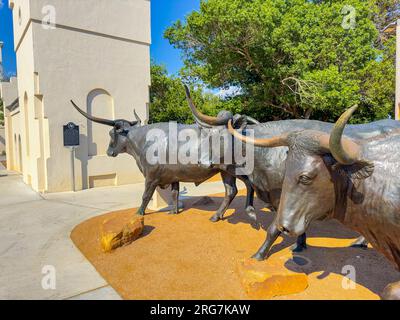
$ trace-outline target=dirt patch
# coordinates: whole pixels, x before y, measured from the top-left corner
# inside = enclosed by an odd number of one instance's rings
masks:
[[[274,215],[262,208],[262,204],[256,200],[258,223],[254,223],[244,212],[245,198],[241,195],[236,198],[227,214],[226,220],[213,224],[209,220],[222,200],[221,195],[211,196],[213,203],[207,206],[192,206],[199,198],[195,197],[184,200],[186,210],[179,215],[169,215],[165,213],[150,213],[145,216],[145,228],[142,236],[130,245],[118,249],[111,253],[103,253],[100,246],[101,226],[105,219],[112,219],[118,216],[125,219],[134,214],[134,209],[119,211],[96,217],[81,223],[72,231],[71,238],[75,244],[103,277],[124,299],[248,299],[238,268],[239,264],[253,254],[265,239],[265,230],[272,221]],[[273,264],[290,271],[301,272],[308,275],[309,287],[303,292],[292,295],[274,297],[278,299],[378,299],[378,293],[389,283],[399,279],[399,275],[386,259],[372,249],[365,250],[347,247],[357,235],[334,221],[315,223],[309,233],[309,249],[294,258],[289,248],[295,239],[280,239],[273,249],[273,253],[269,260],[259,264]],[[355,270],[355,283],[350,282],[342,275]],[[301,268],[293,268],[293,262],[297,263]]]

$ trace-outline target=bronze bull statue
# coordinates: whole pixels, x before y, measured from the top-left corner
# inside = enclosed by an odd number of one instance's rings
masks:
[[[167,150],[171,147],[171,143],[168,139],[169,135],[169,123],[163,123],[141,126],[141,121],[135,112],[135,121],[103,119],[89,115],[81,109],[72,101],[71,102],[76,110],[89,120],[97,123],[112,127],[110,133],[110,141],[107,153],[109,157],[116,157],[122,153],[127,153],[134,157],[139,168],[145,178],[145,190],[143,196],[142,203],[137,212],[140,215],[144,215],[147,207],[157,187],[165,188],[171,185],[172,190],[173,206],[171,214],[178,214],[179,182],[192,182],[198,185],[219,173],[221,174],[225,190],[225,196],[215,216],[223,216],[232,201],[237,194],[236,177],[216,167],[210,168],[191,163],[187,164],[170,162],[168,158],[168,163],[149,163],[146,158],[147,151],[155,144],[159,145],[161,149]],[[162,130],[165,134],[166,140],[156,141],[152,142],[148,140],[148,133],[152,130]],[[178,132],[188,129],[193,130],[199,136],[201,130],[195,125],[183,125],[179,124],[177,127]],[[250,185],[245,177],[239,177],[246,185],[248,194],[247,199],[251,202],[253,191]],[[200,149],[200,145],[195,147]]]
[[[288,149],[285,145],[278,148],[271,148],[267,149],[255,146],[254,151],[254,168],[253,172],[246,176],[246,180],[256,192],[258,198],[264,201],[268,207],[276,211],[279,205],[285,170],[285,165]],[[246,125],[248,119],[253,120],[250,122],[256,122],[251,118],[246,116],[244,120],[245,128],[252,130],[257,137],[269,137],[285,133],[294,132],[305,129],[321,131],[327,133],[331,131],[333,127],[332,123],[310,120],[286,120],[269,122],[261,124]],[[386,119],[377,121],[367,124],[355,125],[351,125],[346,128],[345,133],[349,136],[358,139],[364,139],[373,137],[400,128],[400,121]],[[199,126],[206,128],[218,128],[221,130],[225,130],[227,124],[232,118],[234,122],[240,120],[236,115],[234,118],[230,112],[221,113],[218,117],[212,117],[201,113],[196,107],[190,96],[189,88],[185,86],[189,106]],[[253,257],[259,260],[263,260],[267,255],[272,245],[281,233],[277,228],[275,224],[271,224],[267,232],[267,239],[263,245]],[[298,236],[298,239],[292,251],[299,252],[306,248],[306,233]],[[252,194],[248,192],[247,205],[246,210],[249,214],[253,212],[252,203],[253,199]],[[367,243],[363,237],[359,237],[352,245],[358,247],[366,247]],[[222,171],[226,171],[231,175],[235,175],[233,165],[220,168]],[[222,219],[223,215],[213,215],[212,221],[217,221]],[[235,127],[241,125],[235,123]]]
[[[268,149],[280,147],[288,147],[288,153],[280,203],[275,226],[279,231],[291,236],[298,236],[304,233],[312,222],[318,219],[333,218],[360,233],[371,243],[374,248],[382,253],[400,270],[400,179],[399,175],[400,165],[400,129],[369,139],[358,140],[343,136],[346,124],[358,106],[354,106],[344,113],[337,122],[330,135],[322,131],[308,130],[279,134],[263,139],[251,139],[239,134],[229,122],[229,130],[237,139]],[[383,299],[400,299],[400,281],[387,286],[382,294]]]

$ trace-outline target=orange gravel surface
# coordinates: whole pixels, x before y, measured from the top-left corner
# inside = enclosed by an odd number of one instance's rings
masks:
[[[266,229],[275,215],[264,209],[261,202],[256,201],[258,222],[254,223],[244,212],[245,198],[241,192],[231,206],[224,221],[213,223],[208,220],[222,202],[222,195],[210,196],[213,201],[204,205],[199,204],[200,197],[184,197],[185,211],[178,215],[169,215],[165,213],[148,213],[145,217],[145,228],[141,237],[130,245],[118,249],[110,253],[103,253],[100,246],[101,226],[104,221],[118,216],[125,220],[135,213],[134,209],[112,212],[86,221],[75,227],[71,234],[73,242],[108,283],[125,299],[250,299],[243,287],[238,266],[255,252],[265,239]],[[272,254],[267,261],[257,263],[270,265],[277,272],[290,270],[308,275],[308,286],[305,291],[299,293],[274,297],[274,299],[379,299],[378,295],[388,283],[399,280],[399,274],[387,260],[373,249],[360,249],[347,247],[358,236],[335,221],[316,222],[309,232],[308,249],[293,258],[290,248],[295,239],[280,238],[272,249]],[[350,272],[355,274],[354,283],[343,276]],[[298,263],[297,267],[293,269],[293,263]]]

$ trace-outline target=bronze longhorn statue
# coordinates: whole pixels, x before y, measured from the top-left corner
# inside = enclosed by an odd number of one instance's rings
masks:
[[[135,111],[135,116],[136,120],[130,121],[121,119],[117,120],[102,119],[88,114],[81,109],[72,101],[71,102],[76,110],[89,120],[101,124],[112,127],[110,133],[110,141],[107,153],[109,157],[116,157],[122,153],[127,153],[134,157],[139,168],[145,178],[145,189],[141,205],[136,214],[143,215],[157,187],[165,188],[171,185],[172,191],[173,205],[172,214],[178,214],[179,182],[194,182],[197,186],[220,172],[225,188],[225,196],[215,216],[223,216],[232,201],[237,193],[236,178],[227,172],[215,167],[209,168],[196,164],[167,163],[159,164],[149,164],[145,155],[150,147],[154,144],[162,144],[162,148],[168,150],[170,142],[159,141],[151,142],[147,141],[147,134],[154,129],[162,130],[167,138],[169,135],[169,123],[160,123],[142,126],[140,120]],[[197,135],[201,134],[199,127],[195,125],[184,125],[178,124],[178,132],[186,129],[190,129],[195,131]],[[243,179],[248,189],[248,199],[250,199],[253,192],[249,183],[244,178],[238,177]]]
[[[276,228],[287,235],[296,236],[303,234],[314,219],[333,218],[360,233],[370,242],[375,249],[382,253],[400,270],[400,179],[399,175],[400,141],[400,129],[370,139],[354,140],[343,136],[346,124],[358,106],[354,106],[345,112],[337,122],[330,134],[314,130],[306,130],[275,135],[268,138],[251,139],[239,134],[229,123],[229,130],[236,138],[263,148],[287,147],[289,149],[286,164],[286,169],[276,224]],[[385,299],[400,299],[400,281],[387,286],[381,296]]]
[[[257,147],[254,150],[254,171],[245,178],[255,191],[259,199],[266,203],[268,207],[277,210],[279,205],[285,170],[285,163],[288,149],[285,145],[278,148],[268,149]],[[254,130],[255,136],[267,138],[276,135],[308,129],[329,133],[334,124],[312,120],[283,120],[259,124],[252,120],[253,125],[245,125],[246,129]],[[386,119],[367,124],[346,126],[345,134],[351,137],[359,139],[371,138],[378,135],[400,128],[400,121]],[[247,119],[253,120],[252,118],[235,116],[228,112],[223,112],[217,117],[212,117],[202,114],[196,107],[190,96],[189,89],[185,86],[189,106],[199,126],[223,130],[232,118],[234,122],[240,120],[247,124]],[[275,224],[271,224],[267,231],[267,238],[263,245],[253,257],[259,260],[265,259],[270,249],[275,241],[281,233],[276,227]],[[306,248],[306,234],[300,235],[292,251],[299,252]],[[367,243],[363,237],[359,237],[352,245],[358,247],[366,247]],[[252,203],[253,197],[247,199],[247,206],[246,212],[251,213],[254,211]],[[233,166],[227,166],[220,169],[228,171],[230,175],[235,175]],[[213,221],[218,221],[221,217],[217,218]],[[240,126],[235,123],[235,127]]]

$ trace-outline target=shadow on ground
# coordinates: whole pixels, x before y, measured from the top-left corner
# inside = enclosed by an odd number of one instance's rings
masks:
[[[145,234],[130,245],[119,249],[110,254],[105,254],[101,251],[99,243],[99,232],[104,219],[120,216],[126,218],[135,213],[134,209],[119,211],[90,219],[75,227],[70,236],[75,244],[109,284],[125,299],[248,299],[237,271],[238,265],[253,254],[265,239],[266,230],[275,217],[273,213],[264,211],[262,201],[255,201],[258,225],[254,224],[252,219],[244,212],[245,197],[241,193],[232,203],[224,221],[213,223],[209,221],[223,200],[222,195],[206,197],[183,197],[185,208],[180,215],[170,215],[164,212],[145,214]],[[308,234],[309,249],[294,258],[288,248],[296,240],[288,238],[279,239],[272,250],[271,262],[280,267],[297,272],[303,272],[309,275],[309,286],[305,292],[281,298],[312,299],[324,298],[329,299],[353,298],[357,299],[377,299],[376,295],[389,283],[399,279],[398,273],[383,256],[372,249],[365,250],[347,247],[358,235],[334,221],[315,222]],[[353,291],[346,291],[340,286],[346,266],[353,266],[356,273],[355,282],[360,285]]]
[[[381,254],[370,247],[366,249],[356,248],[348,246],[328,247],[324,246],[324,242],[334,246],[334,242],[329,239],[349,239],[359,237],[359,234],[341,224],[335,220],[330,220],[326,221],[315,221],[306,234],[309,239],[308,249],[298,254],[295,254],[284,264],[288,270],[310,274],[317,272],[321,273],[317,278],[322,280],[332,273],[344,276],[354,270],[354,281],[379,295],[388,283],[398,281],[400,277],[388,260]],[[250,225],[257,230],[261,229],[266,231],[275,218],[276,213],[272,212],[266,211],[262,201],[256,200],[255,205],[257,220],[256,222],[246,214],[243,204],[247,201],[245,196],[239,196],[231,206],[234,211],[232,214],[225,216],[224,221],[233,224],[246,224]],[[270,256],[283,250],[294,244],[296,239],[282,235],[282,241],[271,248]],[[212,209],[216,210],[222,201],[221,197],[213,197],[211,198],[216,205]],[[320,245],[314,246],[309,244],[315,242],[312,238],[325,238],[324,241],[317,241]],[[213,211],[210,207],[200,206],[201,209]],[[376,269],[378,265],[383,266],[382,269]]]

